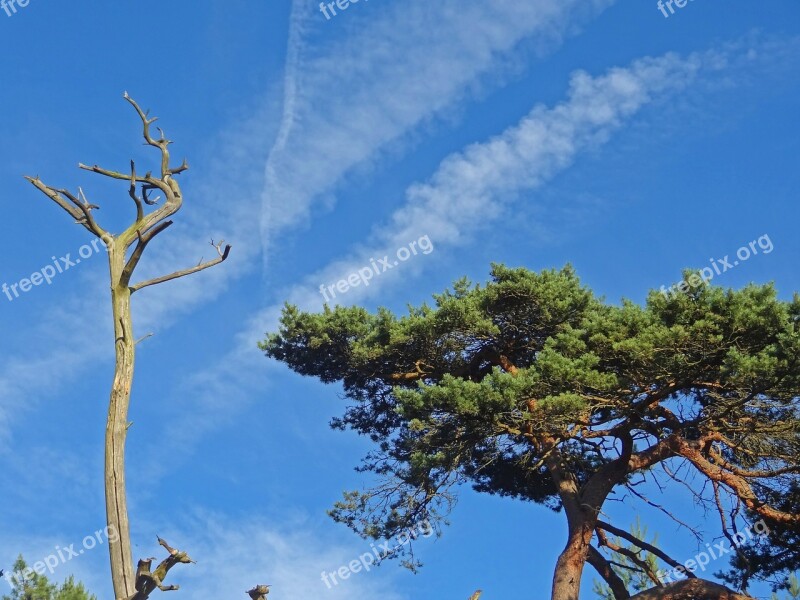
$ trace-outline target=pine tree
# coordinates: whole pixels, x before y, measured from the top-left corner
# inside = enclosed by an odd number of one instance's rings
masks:
[[[46,576],[38,574],[28,569],[28,565],[20,554],[14,564],[12,573],[4,575],[12,586],[11,595],[3,595],[1,600],[97,600],[95,596],[88,593],[82,583],[76,583],[73,576],[68,577],[62,585],[50,583]]]
[[[538,273],[495,264],[489,284],[476,287],[463,280],[435,298],[435,305],[412,307],[403,315],[354,307],[334,307],[313,315],[287,305],[279,329],[261,344],[263,350],[298,373],[319,378],[324,383],[341,382],[349,407],[332,425],[368,436],[375,445],[360,469],[373,472],[379,481],[371,490],[347,492],[330,514],[363,536],[388,539],[422,519],[444,524],[463,483],[481,492],[542,504],[565,515],[569,538],[554,568],[552,600],[578,600],[585,566],[594,567],[618,599],[751,598],[746,592],[749,581],[775,579],[800,568],[800,355],[800,296],[781,301],[772,285],[750,285],[738,291],[691,284],[692,272],[685,272],[688,292],[670,296],[651,290],[644,307],[629,301],[608,303],[581,284],[571,267]],[[639,489],[663,494],[663,512],[676,519],[673,489],[684,489],[690,476],[695,505],[716,517],[705,525],[715,531],[692,531],[698,539],[720,537],[737,542],[729,581],[743,594],[703,577],[690,577],[629,595],[631,591],[605,556],[614,535],[631,547],[655,554],[664,566],[679,567],[678,560],[607,520],[605,504],[622,493],[647,504]]]

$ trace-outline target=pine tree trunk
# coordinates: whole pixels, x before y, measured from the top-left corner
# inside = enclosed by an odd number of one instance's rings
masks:
[[[554,574],[551,600],[579,600],[580,585],[584,566],[586,564],[592,533],[594,519],[585,519],[576,523],[570,523],[570,532],[567,544],[558,559]]]

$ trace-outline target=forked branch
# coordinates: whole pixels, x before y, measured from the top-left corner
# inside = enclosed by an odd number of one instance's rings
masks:
[[[128,286],[131,277],[142,256],[145,249],[149,242],[158,234],[173,224],[172,220],[167,220],[159,223],[143,233],[139,230],[136,231],[138,242],[122,273],[120,283],[123,286]]]
[[[143,111],[135,101],[125,92],[124,97],[134,108],[142,121],[143,127],[143,136],[147,144],[159,149],[162,155],[161,166],[161,179],[166,180],[172,175],[181,173],[189,168],[184,158],[182,165],[174,169],[170,168],[169,163],[170,157],[168,147],[173,141],[166,139],[163,131],[159,127],[160,139],[153,138],[150,132],[150,127],[157,119],[157,117],[149,118],[149,112]]]
[[[593,546],[589,546],[587,557],[587,561],[609,585],[616,600],[623,600],[629,598],[630,596],[624,581],[613,569],[610,562]]]
[[[643,550],[650,553],[659,558],[667,564],[674,568],[681,566],[680,563],[668,555],[661,549],[645,541],[626,531],[598,519],[597,528],[606,531],[623,539],[633,544]],[[687,577],[694,577],[694,573],[688,572]]]
[[[64,189],[53,188],[47,185],[38,177],[25,176],[25,179],[50,198],[63,209],[74,218],[76,223],[81,225],[98,237],[104,239],[109,235],[106,231],[96,223],[91,211],[99,207],[87,202],[81,190],[78,197]]]

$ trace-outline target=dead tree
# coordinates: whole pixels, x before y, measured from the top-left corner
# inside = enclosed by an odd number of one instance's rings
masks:
[[[151,125],[156,121],[125,93],[124,97],[136,111],[142,123],[145,143],[160,151],[160,166],[156,175],[149,171],[139,176],[132,160],[129,173],[117,172],[97,166],[78,165],[82,169],[128,183],[128,193],[135,206],[136,218],[123,232],[113,235],[97,223],[93,212],[98,206],[89,203],[81,188],[77,194],[47,185],[37,176],[25,178],[68,213],[75,221],[104,242],[108,252],[115,345],[115,373],[111,392],[105,440],[105,491],[108,526],[119,534],[108,541],[115,598],[119,600],[131,599],[142,600],[154,589],[176,589],[159,583],[170,567],[179,562],[191,562],[184,553],[173,554],[173,550],[160,540],[171,556],[166,561],[173,561],[160,572],[164,563],[147,578],[140,567],[143,589],[139,589],[133,567],[125,483],[125,442],[129,424],[127,420],[133,376],[136,344],[132,322],[131,297],[133,293],[146,287],[180,278],[219,264],[228,258],[231,246],[211,242],[219,256],[210,261],[165,275],[134,283],[132,278],[148,244],[174,222],[170,219],[183,205],[183,196],[176,176],[189,169],[186,160],[178,167],[170,167],[169,141],[159,127],[159,138],[152,137]],[[155,207],[148,213],[144,207]],[[153,194],[163,197],[161,202]]]

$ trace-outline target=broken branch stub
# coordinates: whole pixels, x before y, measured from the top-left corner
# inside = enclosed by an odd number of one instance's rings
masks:
[[[259,585],[246,592],[252,600],[266,600],[266,597],[269,593],[269,585]]]
[[[160,562],[156,569],[151,571],[152,562],[155,558],[142,559],[138,561],[135,585],[136,592],[126,600],[146,600],[157,589],[161,591],[175,591],[179,589],[179,585],[164,585],[164,580],[171,569],[178,564],[194,563],[187,553],[171,547],[161,538],[157,537],[159,544],[167,550],[169,556]]]

